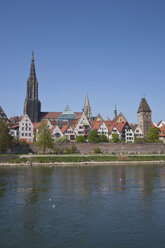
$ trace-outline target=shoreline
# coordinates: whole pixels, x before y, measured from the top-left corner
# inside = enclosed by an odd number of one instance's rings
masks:
[[[161,161],[101,161],[97,162],[99,161],[74,162],[61,162],[43,163],[33,162],[32,164],[28,163],[0,163],[0,167],[21,167],[65,167],[82,166],[88,166],[105,165],[134,165],[138,164],[137,165],[160,164],[165,165],[165,161],[163,160],[159,160]]]

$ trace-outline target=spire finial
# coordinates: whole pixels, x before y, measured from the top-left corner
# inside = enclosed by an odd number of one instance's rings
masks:
[[[32,60],[34,60],[34,51],[32,51]]]

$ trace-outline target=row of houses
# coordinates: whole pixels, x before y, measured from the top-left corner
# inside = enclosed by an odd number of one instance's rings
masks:
[[[73,141],[77,138],[75,137],[82,135],[87,139],[88,135],[91,130],[97,130],[99,135],[105,135],[111,141],[113,133],[117,133],[120,140],[124,140],[126,142],[134,142],[135,137],[143,138],[143,133],[138,125],[129,124],[123,114],[121,113],[112,121],[108,120],[104,121],[99,114],[94,120],[89,121],[85,114],[83,112],[77,114],[77,119],[72,120],[68,120],[67,122],[49,120],[45,120],[50,130],[52,137],[54,141],[58,138],[64,136],[68,138],[68,140]],[[32,123],[28,115],[24,115],[20,118],[16,117],[11,119],[10,130],[10,134],[17,139],[24,140],[28,142],[33,142],[34,137],[38,130],[40,123]]]
[[[82,112],[73,112],[69,106],[66,107],[63,112],[42,112],[42,121],[46,122],[51,133],[52,137],[54,141],[58,138],[63,136],[67,137],[69,141],[74,141],[76,137],[82,135],[87,139],[88,135],[91,130],[97,130],[99,135],[105,135],[111,141],[113,133],[118,133],[119,139],[125,141],[126,143],[131,142],[132,144],[135,140],[135,138],[142,138],[146,137],[146,133],[149,125],[148,116],[147,116],[150,111],[149,107],[144,99],[141,100],[138,111],[141,115],[139,119],[138,124],[129,124],[125,117],[121,112],[118,116],[117,114],[116,107],[114,112],[115,114],[113,120],[103,120],[100,114],[96,117],[92,117],[87,113],[91,113],[90,110],[88,97],[86,97],[84,107]],[[28,142],[33,142],[35,135],[38,131],[39,125],[40,127],[40,122],[32,122],[27,113],[20,117],[16,116],[9,119],[1,107],[0,108],[0,117],[8,126],[10,130],[10,133],[15,139],[24,140]],[[161,121],[157,124],[151,122],[150,125],[154,126],[158,128],[160,140],[165,141],[165,121]],[[88,111],[85,111],[85,106]]]

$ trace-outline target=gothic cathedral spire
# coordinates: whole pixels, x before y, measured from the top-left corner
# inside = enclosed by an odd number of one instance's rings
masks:
[[[91,107],[89,103],[88,94],[87,95],[85,98],[84,107],[82,110],[85,114],[89,121],[92,117]]]
[[[34,57],[34,53],[32,52],[31,66],[30,69],[29,77],[27,81],[26,100],[25,98],[24,107],[24,114],[27,114],[33,123],[34,122],[38,122],[40,119],[41,104],[39,100],[38,99],[38,82],[36,76],[35,70]]]

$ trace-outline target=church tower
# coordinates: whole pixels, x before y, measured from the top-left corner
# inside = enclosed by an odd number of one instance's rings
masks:
[[[30,69],[29,77],[27,81],[26,100],[25,98],[24,107],[24,114],[27,114],[33,123],[34,122],[39,122],[40,118],[41,104],[39,100],[38,99],[38,82],[36,77],[34,61],[34,53],[32,52],[31,68]]]
[[[138,123],[142,131],[143,131],[144,137],[144,139],[147,135],[149,127],[153,126],[152,125],[152,112],[145,98],[142,98],[137,112],[138,119]]]
[[[117,116],[117,110],[116,105],[115,103],[114,112],[114,118],[118,117]]]
[[[91,121],[92,116],[91,107],[89,103],[88,94],[85,99],[84,106],[84,108],[82,110],[84,114],[85,114],[89,121],[90,119]]]

